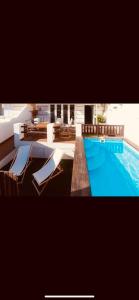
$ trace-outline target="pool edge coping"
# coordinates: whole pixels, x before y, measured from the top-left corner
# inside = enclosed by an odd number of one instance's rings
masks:
[[[88,172],[87,167],[85,152],[83,140],[83,137],[78,137],[77,139],[76,137],[75,147],[75,151],[73,165],[72,177],[71,188],[71,196],[91,196],[91,189],[89,180],[89,176]]]

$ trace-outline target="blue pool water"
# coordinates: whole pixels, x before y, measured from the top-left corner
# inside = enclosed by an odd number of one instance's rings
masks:
[[[90,184],[91,188],[91,194],[94,196],[139,196],[139,152],[122,140],[116,140],[108,139],[103,142],[100,142],[100,139],[88,138],[84,138],[84,145],[88,171]]]

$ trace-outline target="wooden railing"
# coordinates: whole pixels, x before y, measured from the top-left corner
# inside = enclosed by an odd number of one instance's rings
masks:
[[[44,123],[45,124],[41,123],[40,124],[32,125],[32,126],[25,124],[21,126],[22,130],[21,134],[22,133],[27,134],[35,133],[39,133],[37,134],[42,133],[47,134],[47,125]]]
[[[116,136],[123,137],[124,135],[124,125],[100,125],[86,124],[82,124],[82,134],[85,135],[89,135],[87,134],[94,135],[100,135],[104,136],[102,135],[110,136],[114,136],[118,137]]]
[[[75,131],[75,127],[71,127],[71,126],[66,127],[58,125],[54,125],[54,130],[55,140],[63,140],[61,139],[69,141],[71,140],[75,140],[76,133]]]

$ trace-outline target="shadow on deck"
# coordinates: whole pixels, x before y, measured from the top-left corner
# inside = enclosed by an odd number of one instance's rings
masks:
[[[48,185],[42,195],[43,196],[66,196],[70,196],[71,186],[72,169],[73,165],[73,161],[71,160],[64,160],[64,158],[61,162],[61,165],[64,170],[64,172],[57,177],[50,181]],[[26,173],[25,178],[23,184],[20,188],[20,196],[37,196],[37,195],[32,183],[32,174],[38,170],[42,167],[45,161],[44,159],[36,158],[34,158]],[[10,165],[9,163],[7,166],[2,169],[4,170],[8,170]]]

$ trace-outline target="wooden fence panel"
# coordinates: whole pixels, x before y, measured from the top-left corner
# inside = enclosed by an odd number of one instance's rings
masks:
[[[100,125],[86,124],[82,124],[82,134],[85,135],[91,134],[92,135],[105,135],[110,136],[123,137],[124,135],[124,125]]]

